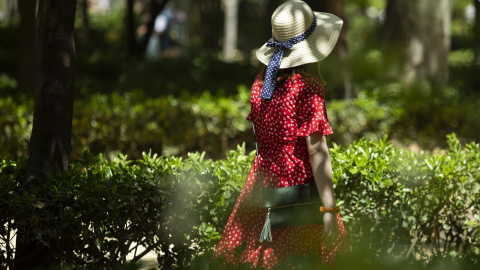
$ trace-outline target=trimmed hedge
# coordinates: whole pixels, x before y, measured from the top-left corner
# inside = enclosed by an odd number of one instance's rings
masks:
[[[234,96],[213,95],[206,91],[202,95],[190,96],[186,94],[179,97],[170,96],[150,97],[141,91],[133,91],[121,94],[93,94],[84,99],[76,99],[74,106],[72,149],[72,157],[79,155],[86,149],[95,154],[104,153],[110,158],[121,152],[135,159],[142,158],[142,152],[151,149],[156,153],[186,157],[189,152],[205,151],[210,159],[224,158],[227,152],[243,142],[253,146],[253,136],[250,122],[245,120],[250,110],[249,91],[246,86],[239,86]],[[479,141],[480,128],[477,124],[480,120],[480,115],[475,111],[480,105],[480,99],[474,97],[460,98],[459,93],[453,89],[435,91],[427,85],[418,84],[410,88],[400,85],[393,85],[371,91],[363,91],[353,100],[334,100],[327,103],[329,120],[335,132],[329,139],[338,144],[348,144],[358,138],[378,139],[387,134],[393,139],[405,145],[409,145],[413,141],[429,150],[435,147],[447,147],[444,139],[447,134],[457,131],[461,141]],[[0,98],[0,155],[10,154],[14,158],[27,156],[28,151],[28,143],[31,132],[33,105],[33,100],[21,96]]]
[[[192,97],[187,95],[178,98],[167,96],[154,98],[146,97],[142,91],[135,91],[122,94],[93,94],[86,100],[79,99],[75,101],[72,132],[72,157],[79,155],[86,149],[95,154],[106,153],[109,157],[121,153],[125,154],[135,159],[142,158],[142,152],[151,149],[155,152],[166,155],[176,155],[185,156],[190,152],[204,151],[214,158],[224,158],[227,152],[243,142],[245,137],[252,137],[249,123],[245,119],[250,110],[249,99],[249,91],[244,87],[240,86],[236,95],[232,97],[213,96],[207,91],[201,95]],[[15,98],[7,97],[0,100],[0,155],[9,154],[13,157],[25,157],[28,153],[28,144],[32,126],[33,100],[21,97]]]
[[[211,261],[211,250],[215,246],[250,168],[255,152],[247,154],[244,145],[228,153],[227,158],[215,161],[204,158],[205,154],[193,153],[186,159],[144,153],[142,160],[130,160],[120,154],[110,163],[102,155],[94,156],[86,152],[72,164],[68,172],[51,175],[44,186],[26,189],[18,183],[25,175],[25,161],[16,162],[6,157],[0,158],[0,233],[2,249],[0,255],[3,267],[11,263],[12,250],[8,233],[14,231],[19,224],[37,226],[29,235],[48,245],[57,259],[65,266],[85,268],[112,268],[126,263],[126,254],[140,244],[158,253],[159,262],[165,269],[188,268],[193,264],[199,269],[206,269],[205,263]],[[480,205],[480,145],[475,143],[461,145],[454,134],[448,136],[449,149],[435,154],[422,152],[417,154],[395,147],[384,138],[378,141],[362,139],[347,146],[333,145],[330,151],[333,164],[336,196],[349,234],[353,254],[343,261],[343,268],[347,263],[355,263],[377,269],[390,265],[402,265],[406,263],[411,267],[435,266],[438,259],[448,257],[462,264],[477,265],[480,251],[480,219],[478,212]]]
[[[37,239],[49,247],[53,254],[64,266],[79,267],[90,269],[105,268],[112,269],[126,262],[126,255],[140,245],[163,255],[158,259],[162,265],[187,264],[193,255],[211,247],[219,238],[219,230],[226,222],[227,212],[231,210],[248,171],[253,154],[246,155],[244,148],[239,147],[238,151],[231,151],[225,160],[215,161],[204,159],[204,154],[190,154],[188,159],[173,157],[164,157],[149,153],[143,155],[143,159],[134,161],[120,154],[110,163],[102,156],[94,156],[86,152],[72,164],[68,172],[55,174],[48,178],[44,187],[25,188],[18,183],[25,175],[25,162],[16,163],[4,157],[0,161],[0,226],[1,245],[8,247],[9,233],[20,225],[32,225],[37,227],[30,232],[30,237]],[[11,263],[11,246],[0,251],[1,261],[7,264]],[[145,254],[138,254],[134,261],[140,258]]]
[[[436,154],[421,152],[417,154],[393,146],[383,139],[378,142],[360,140],[346,148],[335,145],[331,151],[333,163],[337,197],[344,205],[344,218],[349,227],[354,229],[350,236],[354,243],[369,243],[364,247],[374,253],[388,253],[404,257],[415,256],[415,258],[425,260],[434,255],[446,256],[460,254],[464,256],[470,252],[479,255],[480,241],[480,218],[478,211],[480,204],[480,145],[473,142],[462,147],[455,134],[450,134],[447,139],[449,149]]]

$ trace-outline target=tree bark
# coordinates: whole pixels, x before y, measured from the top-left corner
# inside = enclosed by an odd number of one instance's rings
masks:
[[[224,33],[223,55],[225,62],[234,62],[235,55],[237,48],[238,26],[238,14],[239,0],[222,0],[225,8],[224,16],[225,14],[224,23]]]
[[[35,59],[36,55],[34,50],[35,46],[35,32],[36,0],[18,0],[18,6],[21,19],[20,23],[19,38],[18,72],[17,78],[18,84],[18,89],[25,92],[26,91],[33,92],[35,84]]]
[[[77,34],[77,45],[80,44],[86,46],[90,46],[90,42],[91,42],[89,37],[90,27],[89,15],[88,13],[89,5],[88,0],[79,0],[79,5],[81,17],[82,26],[79,30]]]
[[[219,40],[221,37],[221,33],[219,36],[219,31],[214,31],[222,22],[222,17],[220,1],[191,1],[191,14],[189,20],[189,25],[192,34],[191,37],[195,47],[207,51],[219,51]]]
[[[474,41],[473,45],[474,49],[474,59],[473,64],[471,69],[472,79],[471,79],[473,87],[477,92],[480,87],[480,76],[477,75],[480,74],[480,1],[476,0],[473,0],[476,13],[475,17],[474,34]]]
[[[36,34],[37,43],[36,50],[37,55],[36,68],[36,89],[33,125],[30,146],[29,166],[24,184],[28,186],[33,185],[43,185],[47,174],[60,170],[64,171],[68,169],[70,158],[73,104],[75,76],[75,60],[74,25],[76,6],[76,0],[69,1],[61,0],[40,0],[38,12]],[[32,225],[18,228],[15,261],[15,269],[47,268],[52,266],[55,262],[47,247],[32,238],[29,233],[33,229]]]
[[[134,11],[134,0],[126,0],[126,15],[125,20],[126,28],[125,26],[126,34],[126,40],[127,46],[130,56],[135,56],[137,50],[136,33]]]
[[[89,22],[88,9],[89,5],[88,4],[88,0],[81,0],[82,22],[82,26],[86,32],[87,31],[89,30]]]
[[[477,68],[477,70],[480,70],[480,1],[476,0],[473,0],[476,12],[474,30],[474,50],[475,54],[474,59],[474,64]]]
[[[448,80],[448,54],[450,50],[451,18],[451,0],[388,0],[386,14],[384,42],[384,56],[385,60],[384,67],[387,76],[395,79],[399,79],[406,82],[411,82],[417,80],[427,79],[436,84],[445,84]]]

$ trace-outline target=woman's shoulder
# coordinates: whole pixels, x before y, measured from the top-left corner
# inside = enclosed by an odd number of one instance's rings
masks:
[[[320,93],[323,97],[324,91],[323,84],[321,80],[313,76],[309,76],[301,74],[295,74],[295,76],[293,82],[293,86],[300,89],[299,94],[318,93]]]

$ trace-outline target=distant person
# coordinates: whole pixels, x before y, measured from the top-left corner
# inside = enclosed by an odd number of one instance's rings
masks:
[[[185,43],[186,35],[184,25],[187,20],[187,16],[184,11],[179,11],[175,9],[172,2],[169,2],[162,11],[155,19],[154,26],[154,30],[147,46],[147,57],[152,58],[156,57],[168,50]]]
[[[155,58],[159,56],[161,51],[165,46],[164,42],[165,42],[164,36],[168,36],[168,29],[169,19],[167,15],[169,11],[165,11],[166,7],[155,19],[153,31],[148,42],[146,50],[146,58]]]
[[[173,15],[173,12],[172,3],[169,3],[156,18],[155,20],[155,24],[154,28],[155,32],[160,38],[160,50],[163,51],[167,49],[172,46],[170,35],[170,28]]]
[[[257,51],[256,56],[265,65],[256,77],[251,90],[251,111],[247,119],[253,122],[256,136],[260,149],[215,251],[215,257],[223,261],[226,267],[234,269],[239,266],[245,264],[262,269],[273,269],[290,257],[312,255],[317,265],[333,263],[337,252],[347,250],[347,234],[334,199],[332,168],[325,136],[331,134],[332,130],[328,122],[325,104],[324,86],[320,78],[319,62],[329,55],[337,42],[343,22],[337,16],[327,13],[313,12],[306,2],[298,0],[291,0],[278,7],[272,15],[272,29],[273,37]],[[269,230],[269,210],[262,208],[262,189],[267,188],[274,189],[299,186],[308,183],[315,183],[321,199],[322,208],[314,208],[308,215],[319,217],[323,224],[315,224],[292,226]]]

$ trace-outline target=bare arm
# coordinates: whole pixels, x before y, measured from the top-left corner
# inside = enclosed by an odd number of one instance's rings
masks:
[[[331,162],[325,136],[318,132],[316,132],[311,135],[306,137],[306,139],[309,155],[311,165],[316,184],[322,201],[322,204],[326,207],[335,207],[335,201],[333,189],[333,179]]]
[[[331,160],[326,142],[326,138],[320,132],[316,132],[306,137],[306,141],[311,165],[314,177],[321,199],[323,205],[330,208],[336,206],[333,188],[333,180]],[[321,239],[325,245],[330,245],[335,241],[338,235],[338,225],[335,214],[329,213],[324,213],[324,231],[322,234]]]

